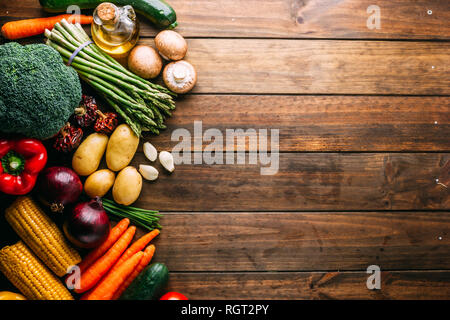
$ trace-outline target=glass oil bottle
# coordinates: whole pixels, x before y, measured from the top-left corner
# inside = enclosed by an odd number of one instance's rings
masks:
[[[93,21],[91,29],[93,39],[97,46],[110,55],[115,58],[122,58],[127,56],[129,52],[137,43],[139,36],[139,24],[134,9],[128,5],[120,7],[108,2],[102,2],[95,10],[93,16]]]

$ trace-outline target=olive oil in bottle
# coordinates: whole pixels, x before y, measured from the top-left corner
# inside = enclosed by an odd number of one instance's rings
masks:
[[[94,41],[101,49],[115,58],[122,58],[127,56],[129,52],[137,43],[139,36],[139,24],[134,9],[128,5],[120,7],[108,2],[102,2],[95,10],[93,15],[92,32],[92,37]]]

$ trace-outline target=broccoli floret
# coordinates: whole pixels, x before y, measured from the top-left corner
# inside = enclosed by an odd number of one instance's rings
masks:
[[[10,133],[19,133],[29,137],[41,139],[49,138],[56,134],[73,113],[81,99],[81,85],[77,73],[73,68],[66,66],[58,52],[52,48],[43,44],[34,44],[23,46],[14,42],[0,46],[0,131]]]

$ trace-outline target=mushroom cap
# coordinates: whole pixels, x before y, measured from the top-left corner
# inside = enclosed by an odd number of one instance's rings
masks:
[[[182,60],[169,63],[164,69],[163,74],[163,78],[164,82],[169,89],[178,94],[182,94],[186,93],[192,89],[196,83],[197,79],[197,74],[194,67],[187,61]]]
[[[128,67],[132,72],[141,77],[145,79],[151,79],[157,77],[161,71],[163,65],[162,60],[160,56],[155,49],[149,46],[145,45],[138,45],[131,51],[128,57]]]
[[[155,38],[155,44],[159,52],[164,59],[169,60],[179,60],[183,59],[186,54],[187,50],[187,44],[185,39],[178,33],[172,30],[165,30],[157,34]]]

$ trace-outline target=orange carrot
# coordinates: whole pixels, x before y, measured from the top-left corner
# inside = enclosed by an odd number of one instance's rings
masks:
[[[83,272],[81,274],[80,284],[80,288],[74,289],[78,293],[82,293],[92,288],[109,270],[117,261],[125,250],[126,250],[132,239],[136,231],[136,227],[132,226],[127,229],[127,230],[106,253]]]
[[[127,229],[129,225],[130,221],[127,217],[116,224],[111,230],[106,240],[98,247],[90,252],[82,261],[78,266],[82,272],[95,262],[98,258],[105,254],[120,237]]]
[[[145,249],[144,254],[144,255],[139,263],[134,270],[114,293],[114,294],[111,299],[112,300],[117,300],[133,281],[151,261],[155,251],[155,247],[154,245],[150,245]]]
[[[96,289],[97,285],[95,286],[83,294],[80,298],[80,300],[89,300],[90,296],[95,289]]]
[[[1,30],[3,36],[8,39],[12,40],[22,38],[29,37],[37,35],[44,33],[45,29],[51,30],[55,24],[59,22],[63,19],[66,19],[69,23],[73,23],[78,22],[81,24],[91,24],[93,20],[93,16],[81,15],[64,14],[52,17],[39,18],[20,20],[8,22],[4,24]]]
[[[127,260],[122,263],[117,269],[111,272],[97,285],[93,291],[89,293],[88,297],[81,299],[86,300],[111,300],[114,293],[128,277],[133,271],[140,262],[144,254],[145,253],[141,251],[136,253]]]
[[[136,253],[144,249],[150,241],[156,237],[161,232],[157,229],[155,229],[140,238],[131,245],[120,258],[113,268],[113,269],[119,267],[121,263],[122,263]]]
[[[144,249],[145,245],[149,242],[160,233],[159,230],[156,229],[142,237],[130,246],[127,250],[115,264],[102,279],[98,282],[96,286],[99,286],[103,281],[107,277],[112,273],[113,273],[120,267],[122,263],[126,262],[129,258],[141,250]],[[146,256],[144,261],[149,260],[142,268],[143,269],[150,261],[153,255],[155,250],[155,246],[151,245],[151,246],[147,247],[144,253]],[[92,291],[96,290],[96,287],[95,287],[81,297],[84,300],[89,300],[90,295]],[[140,271],[135,275],[137,276]]]

